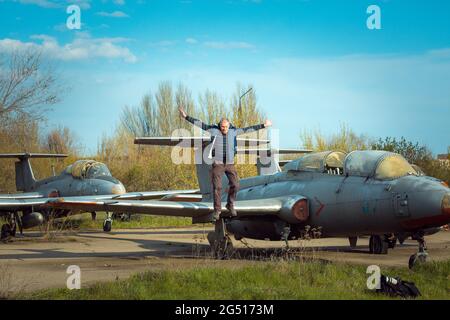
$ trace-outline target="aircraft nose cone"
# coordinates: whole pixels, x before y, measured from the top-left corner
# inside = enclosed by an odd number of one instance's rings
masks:
[[[447,193],[444,197],[442,201],[442,214],[449,217],[450,220],[450,193]]]

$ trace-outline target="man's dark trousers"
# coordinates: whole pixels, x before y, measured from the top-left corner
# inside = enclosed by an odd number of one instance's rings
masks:
[[[213,161],[211,175],[213,188],[214,208],[216,212],[221,212],[221,203],[222,181],[222,175],[225,173],[229,181],[229,189],[228,193],[227,204],[232,208],[234,208],[234,203],[236,199],[236,195],[239,188],[239,179],[234,164],[224,164],[219,162]]]

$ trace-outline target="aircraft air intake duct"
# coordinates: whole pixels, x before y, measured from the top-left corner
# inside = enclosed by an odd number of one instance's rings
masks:
[[[42,214],[38,212],[34,212],[27,214],[22,217],[22,224],[24,229],[26,229],[34,227],[41,225],[44,221],[44,218]]]
[[[307,198],[301,197],[302,198],[297,197],[293,197],[285,201],[280,211],[280,218],[284,220],[289,223],[296,224],[302,223],[308,220],[309,216],[309,204]]]

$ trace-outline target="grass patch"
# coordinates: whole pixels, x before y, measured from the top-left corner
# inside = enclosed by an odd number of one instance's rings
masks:
[[[151,271],[133,276],[126,280],[119,280],[107,283],[101,283],[79,290],[53,289],[36,292],[24,297],[28,299],[393,299],[388,296],[375,293],[367,289],[366,284],[367,276],[366,267],[362,266],[339,263],[326,263],[319,261],[308,262],[300,261],[282,261],[278,262],[251,262],[248,266],[231,268],[221,267],[197,267],[186,270],[171,270]],[[450,260],[441,262],[430,262],[418,267],[413,271],[406,268],[383,268],[382,273],[391,276],[400,277],[405,280],[415,282],[422,294],[421,299],[450,299]]]
[[[129,221],[122,221],[118,219],[113,221],[113,229],[122,229],[145,228],[178,227],[192,226],[192,218],[181,217],[159,216],[134,214]],[[57,219],[55,227],[59,229],[102,229],[104,220],[106,217],[106,213],[102,212],[98,212],[95,221],[91,219],[91,213],[86,213],[75,215],[65,218]]]

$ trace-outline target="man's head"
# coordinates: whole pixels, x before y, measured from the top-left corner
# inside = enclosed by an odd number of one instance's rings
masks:
[[[229,119],[223,118],[222,118],[219,123],[219,127],[221,132],[223,133],[221,134],[227,134],[229,129],[230,124],[228,120]]]

